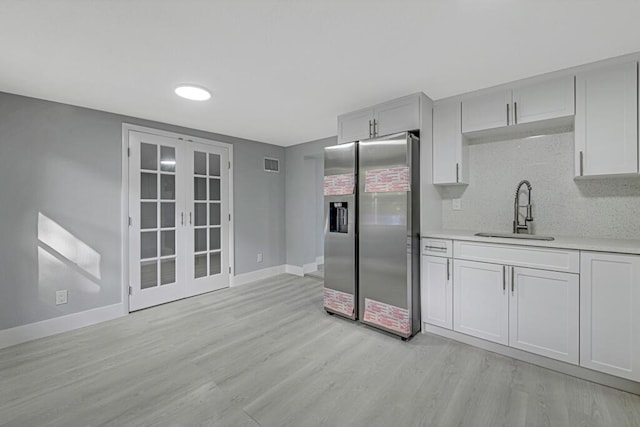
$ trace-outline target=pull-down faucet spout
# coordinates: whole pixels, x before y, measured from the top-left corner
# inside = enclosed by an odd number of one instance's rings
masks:
[[[513,233],[516,234],[523,233],[528,234],[532,234],[532,224],[529,224],[533,221],[531,200],[532,186],[528,180],[522,180],[517,186],[515,194],[514,206],[514,210]],[[526,215],[524,220],[524,224],[520,224],[519,213],[519,206],[520,190],[523,185],[526,185],[527,189],[528,196],[526,208]]]

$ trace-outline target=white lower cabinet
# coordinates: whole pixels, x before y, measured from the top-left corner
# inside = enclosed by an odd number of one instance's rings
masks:
[[[489,263],[454,259],[454,330],[483,339],[574,364],[578,364],[579,296],[579,276],[575,274],[509,266]]]
[[[508,345],[508,305],[509,301],[506,287],[506,266],[488,263],[454,259],[454,330],[463,333],[502,344]]]
[[[510,273],[509,322],[509,346],[578,365],[579,347],[579,276],[575,274],[516,267],[507,267]]]
[[[451,258],[422,255],[422,279],[421,302],[421,313],[422,321],[434,325],[448,329],[452,329],[453,325],[452,300],[453,294],[452,290],[451,269]]]
[[[589,368],[635,381],[640,381],[640,256],[610,254],[590,252],[581,252],[581,280],[580,313],[581,336],[580,351],[580,365]]]
[[[424,240],[422,263],[422,314],[423,322],[496,343],[634,381],[640,382],[640,255],[632,255],[512,245],[503,245],[464,241]],[[440,252],[443,256],[430,256]]]

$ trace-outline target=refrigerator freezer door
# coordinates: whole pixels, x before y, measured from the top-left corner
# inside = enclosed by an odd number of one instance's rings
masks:
[[[357,285],[356,277],[357,273],[356,240],[356,195],[355,180],[357,143],[349,143],[325,148],[324,205],[325,224],[324,229],[325,242],[324,253],[324,306],[327,311],[353,319],[357,317]]]
[[[419,146],[411,134],[404,133],[383,138],[360,142],[358,155],[359,177],[359,318],[365,323],[405,337],[413,335],[419,322],[414,319],[416,314],[415,305],[417,287],[416,266],[418,250],[417,233],[419,202],[411,190],[419,181],[418,154]],[[417,171],[412,167],[414,159]]]

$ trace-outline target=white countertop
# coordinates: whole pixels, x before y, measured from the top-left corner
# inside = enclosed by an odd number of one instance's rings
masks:
[[[479,231],[473,230],[444,230],[427,231],[420,236],[423,238],[431,238],[455,240],[474,241],[501,244],[569,249],[591,251],[630,254],[640,255],[640,240],[596,238],[564,236],[552,236],[556,239],[551,241],[514,239],[508,238],[483,237],[474,235]]]

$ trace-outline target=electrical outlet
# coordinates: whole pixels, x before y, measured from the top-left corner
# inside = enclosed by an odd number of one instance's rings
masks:
[[[461,210],[461,199],[459,198],[455,198],[453,199],[452,200],[452,209],[455,210]]]
[[[258,263],[262,263],[263,261],[263,255],[262,253],[258,253],[257,256],[257,261]]]
[[[68,291],[66,290],[60,290],[55,292],[57,293],[55,294],[56,298],[56,305],[68,304],[67,303]]]

